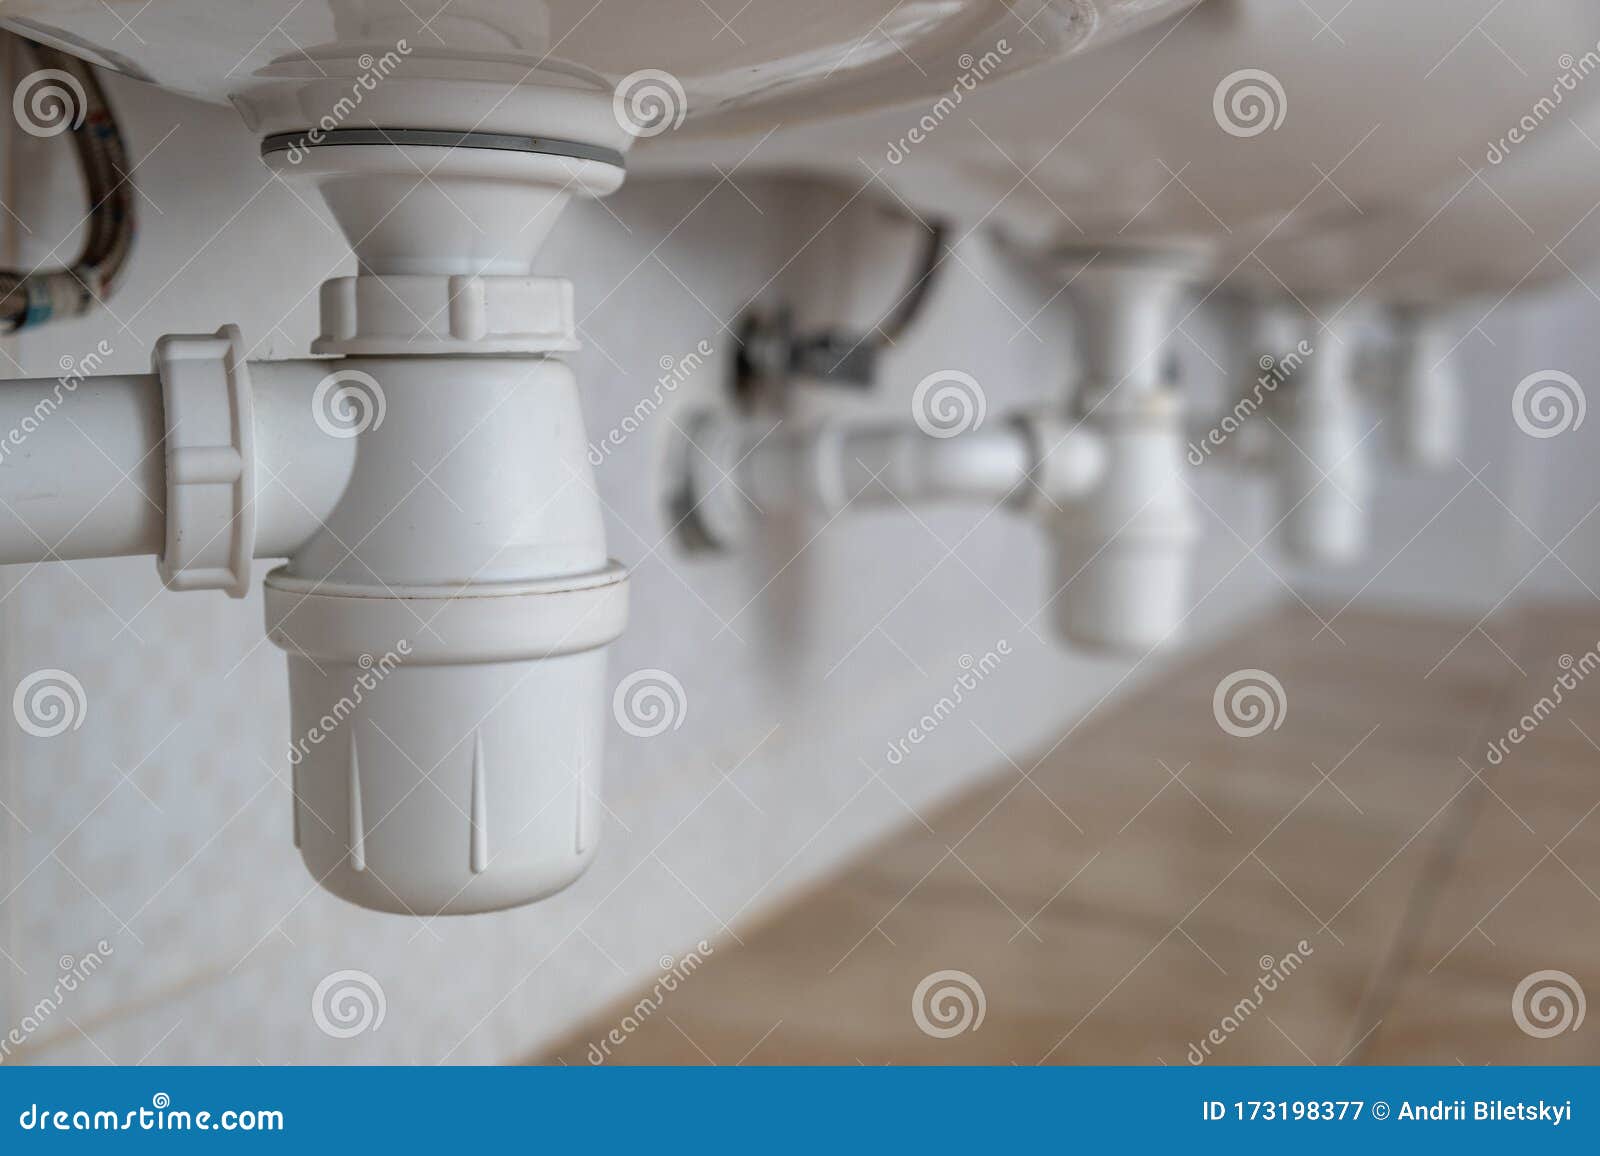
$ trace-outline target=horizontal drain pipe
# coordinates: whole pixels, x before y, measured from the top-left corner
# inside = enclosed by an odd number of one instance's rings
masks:
[[[0,380],[0,564],[164,554],[167,530],[167,431],[160,373]],[[260,475],[284,482],[260,487],[252,495],[255,558],[286,558],[308,541],[342,495],[354,466],[356,441],[326,436],[316,425],[312,400],[319,382],[329,373],[329,361],[301,360],[250,364],[253,463]],[[233,337],[226,331],[219,335],[168,339],[214,349],[218,383],[225,381],[224,353]],[[227,431],[227,451],[233,452],[231,431]]]
[[[1190,562],[1197,531],[1183,477],[1183,413],[1180,399],[1159,380],[1159,356],[1188,274],[1180,264],[1141,255],[1066,255],[1056,261],[1079,315],[1081,376],[1075,404],[1003,418],[984,427],[985,400],[979,383],[965,373],[946,371],[924,378],[913,400],[915,422],[826,422],[798,433],[705,413],[692,422],[682,488],[690,533],[704,543],[729,549],[747,538],[760,513],[802,502],[831,516],[848,506],[950,501],[1008,505],[1041,520],[1052,552],[1052,613],[1057,631],[1068,643],[1094,649],[1144,651],[1177,637],[1187,617]]]

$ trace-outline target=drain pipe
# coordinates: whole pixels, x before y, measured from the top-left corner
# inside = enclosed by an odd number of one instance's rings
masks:
[[[1214,459],[1221,467],[1264,478],[1271,492],[1274,523],[1282,550],[1292,559],[1309,564],[1341,565],[1354,559],[1366,549],[1372,476],[1361,399],[1355,381],[1355,328],[1345,301],[1319,301],[1317,312],[1331,319],[1319,327],[1297,303],[1273,298],[1241,301],[1240,339],[1233,352],[1230,377],[1236,387],[1206,429],[1193,428],[1188,449],[1190,463],[1199,467]],[[1395,389],[1395,408],[1402,411],[1401,455],[1410,461],[1433,461],[1453,439],[1440,440],[1440,379],[1414,370],[1421,359],[1436,357],[1437,341],[1430,338],[1424,353],[1414,349],[1407,364],[1413,367]]]
[[[1091,432],[1046,415],[1018,414],[988,428],[941,434],[897,420],[823,421],[799,430],[701,412],[686,426],[690,447],[684,459],[684,524],[694,544],[727,551],[747,543],[765,514],[798,505],[828,519],[845,511],[947,503],[1002,504],[1017,510],[1038,513],[1083,499],[1105,470],[1103,442]]]
[[[1224,386],[1218,407],[1210,414],[1200,413],[1192,416],[1187,460],[1198,469],[1214,461],[1224,468],[1247,472],[1264,470],[1276,432],[1263,415],[1272,395],[1301,370],[1314,350],[1279,300],[1237,294],[1224,299],[1226,327],[1234,336],[1224,350]]]
[[[95,377],[81,380],[71,377],[0,381],[0,491],[0,564],[159,554],[165,531],[164,465],[161,454],[163,419],[159,378],[150,374]],[[51,416],[62,405],[72,406],[73,422]]]
[[[168,479],[189,478],[174,500],[191,504],[199,492],[192,483],[203,468],[238,473],[246,455],[233,449],[233,403],[227,393],[229,360],[237,364],[240,337],[228,326],[214,335],[168,336],[157,349],[157,371],[147,374],[0,380],[0,564],[148,555],[172,559],[164,568],[170,586],[200,588],[203,565],[186,553],[194,549],[191,514],[169,519]],[[249,367],[250,456],[256,476],[284,481],[258,487],[246,517],[253,521],[254,555],[264,559],[293,554],[331,510],[354,468],[355,442],[323,435],[314,421],[311,400],[330,363],[308,360],[252,363]],[[199,440],[200,413],[190,412],[189,427],[170,429],[162,392],[180,393],[184,371],[198,375],[202,394],[215,388],[220,420],[213,444]],[[231,527],[216,545],[234,542]],[[71,420],[53,415],[68,406]],[[181,536],[168,547],[169,529]]]
[[[0,382],[0,425],[11,430],[0,455],[0,561],[10,563],[153,554],[169,588],[249,593],[254,558],[289,558],[266,577],[267,635],[289,653],[295,841],[319,883],[362,906],[417,915],[486,910],[529,902],[571,883],[593,855],[598,835],[597,791],[606,702],[604,649],[626,622],[626,574],[607,559],[571,369],[551,357],[380,356],[246,363],[239,331],[230,325],[211,335],[171,335],[157,343],[152,374],[92,377],[68,386],[54,378]],[[541,283],[553,329],[571,334],[569,297],[559,283]],[[370,328],[333,310],[349,341],[376,340]]]
[[[1184,487],[1181,403],[1159,382],[1159,355],[1188,271],[1158,260],[1121,260],[1103,256],[1062,261],[1072,299],[1080,308],[1083,377],[1076,408],[1014,414],[983,429],[982,392],[967,375],[948,371],[925,379],[913,403],[915,422],[830,421],[799,431],[704,413],[689,424],[681,499],[691,540],[727,550],[747,540],[762,515],[800,503],[831,517],[848,508],[956,501],[1005,506],[1040,518],[1050,538],[1053,621],[1064,641],[1095,649],[1146,650],[1175,636],[1186,614],[1189,554],[1196,532]]]
[[[1271,478],[1283,547],[1290,556],[1305,563],[1336,565],[1351,562],[1364,551],[1367,539],[1371,481],[1360,402],[1354,384],[1354,333],[1347,306],[1342,302],[1323,302],[1317,312],[1331,319],[1318,330],[1308,322],[1305,341],[1315,346],[1306,367],[1273,395],[1267,408],[1278,434],[1270,444],[1265,467]]]
[[[1161,381],[1161,353],[1175,321],[1174,312],[1190,279],[1188,269],[1167,255],[1103,254],[1063,266],[1070,280],[1066,291],[1075,309],[1082,376],[1075,405],[1085,425],[1106,443],[1106,467],[1093,493],[1050,518],[1056,557],[1056,622],[1063,637],[1081,646],[1118,650],[1146,650],[1178,635],[1187,616],[1192,547],[1199,533],[1184,476],[1184,409],[1180,396]]]
[[[162,338],[150,374],[0,383],[0,561],[153,555],[169,588],[247,594],[256,557],[287,558],[264,578],[267,637],[288,653],[294,841],[319,885],[365,908],[419,915],[490,911],[535,901],[572,883],[595,855],[601,825],[598,795],[607,713],[606,649],[626,625],[627,573],[608,557],[574,375],[561,356],[577,348],[570,282],[528,275],[537,250],[571,196],[602,196],[621,184],[623,154],[638,130],[616,113],[610,89],[506,66],[508,88],[485,113],[479,87],[423,67],[370,90],[353,117],[346,96],[362,62],[326,56],[311,70],[287,64],[256,79],[235,99],[275,173],[324,201],[354,248],[359,273],[323,284],[318,359],[250,362],[237,329]]]

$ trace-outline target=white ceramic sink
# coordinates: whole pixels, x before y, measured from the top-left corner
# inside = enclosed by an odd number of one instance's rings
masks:
[[[1367,291],[1405,297],[1531,282],[1562,269],[1545,245],[1576,266],[1586,253],[1587,227],[1565,235],[1600,196],[1600,151],[1570,126],[1573,116],[1600,142],[1600,82],[1586,74],[1566,90],[1549,122],[1491,166],[1484,155],[1600,49],[1600,7],[1587,0],[1545,0],[1534,14],[1489,0],[1413,0],[1405,5],[1227,0],[839,0],[718,6],[691,0],[235,0],[8,0],[0,22],[131,74],[208,100],[232,100],[263,134],[299,129],[307,108],[334,105],[362,65],[405,39],[410,51],[361,115],[406,121],[381,127],[534,131],[629,148],[600,96],[632,74],[664,72],[680,90],[681,128],[640,141],[629,161],[635,172],[796,170],[876,183],[915,210],[1001,230],[1031,247],[1178,243],[1212,252],[1214,274],[1320,293]],[[466,118],[456,99],[464,82],[479,89]],[[561,91],[587,98],[562,107]]]
[[[689,117],[681,132],[752,130],[900,101],[947,89],[963,67],[960,62],[994,52],[992,74],[1014,72],[1112,39],[1195,2],[1188,0],[764,0],[745,4],[673,0],[338,0],[8,0],[0,14],[4,25],[154,83],[212,101],[239,99],[291,75],[315,75],[330,61],[379,57],[403,38],[411,51],[399,76],[469,78],[504,87],[534,80],[604,91],[641,69],[665,72],[680,86]]]
[[[1580,58],[1600,41],[1600,6],[1584,0],[1549,0],[1533,10],[1485,0],[1409,0],[1404,4],[1211,0],[1084,59],[979,86],[913,141],[907,136],[931,107],[920,105],[783,131],[752,149],[753,139],[639,150],[635,170],[743,161],[743,169],[821,169],[856,183],[871,175],[919,213],[951,213],[964,222],[998,226],[1033,246],[1203,242],[1216,246],[1220,274],[1266,237],[1274,244],[1351,227],[1399,230],[1400,241],[1438,209],[1474,167],[1486,167],[1485,152],[1555,89],[1563,55]],[[1533,141],[1484,176],[1491,182],[1520,182],[1530,196],[1547,182],[1532,166]],[[1564,93],[1558,121],[1600,103],[1600,77],[1590,77]],[[1600,161],[1581,140],[1570,167],[1600,173]],[[1450,245],[1415,250],[1417,265],[1457,257]]]
[[[1552,280],[1577,276],[1594,283],[1589,271],[1600,256],[1600,109],[1592,105],[1572,115],[1548,120],[1498,164],[1488,164],[1481,152],[1449,182],[1395,211],[1371,214],[1312,236],[1270,242],[1234,274],[1237,281],[1281,281],[1301,296],[1335,297],[1353,292],[1403,302],[1531,289]]]

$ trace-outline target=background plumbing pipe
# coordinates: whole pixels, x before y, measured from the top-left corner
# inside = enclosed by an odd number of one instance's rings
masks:
[[[797,494],[831,515],[849,504],[906,503],[951,499],[1015,503],[1041,515],[1050,534],[1053,563],[1050,602],[1057,630],[1070,643],[1104,649],[1148,649],[1175,636],[1186,616],[1190,554],[1197,532],[1182,475],[1185,433],[1181,401],[1161,383],[1161,351],[1188,273],[1179,265],[1138,254],[1065,260],[1069,294],[1079,308],[1084,379],[1076,421],[1065,413],[1032,414],[947,436],[907,425],[827,424],[797,433],[706,416],[691,425],[683,504],[693,536],[721,547],[743,539],[756,513],[793,502]]]
[[[1189,462],[1197,467],[1213,460],[1243,471],[1263,471],[1270,460],[1272,443],[1278,435],[1263,415],[1275,393],[1300,372],[1314,349],[1302,339],[1301,328],[1279,300],[1252,296],[1237,296],[1226,302],[1229,308],[1227,320],[1235,336],[1228,346],[1221,402],[1210,415],[1189,417]]]
[[[835,425],[823,426],[817,448],[823,459],[831,457],[836,468],[830,471],[834,480],[823,493],[830,506],[855,495],[858,501],[874,504],[958,499],[995,503],[1011,498],[1035,464],[1034,448],[1021,426],[1001,426],[951,438],[932,438],[916,428],[899,425],[850,429]]]
[[[1304,370],[1275,393],[1269,410],[1280,434],[1273,443],[1270,461],[1283,546],[1291,556],[1309,563],[1338,564],[1353,560],[1365,548],[1370,480],[1359,401],[1353,382],[1354,347],[1349,320],[1336,303],[1318,311],[1334,319],[1310,339],[1316,346]]]
[[[1186,270],[1164,261],[1158,255],[1107,254],[1074,269],[1069,263],[1065,275],[1072,277],[1066,291],[1073,306],[1080,378],[1084,395],[1100,395],[1112,391],[1147,392],[1161,388],[1161,354],[1174,321],[1174,308],[1181,300],[1187,284]]]
[[[1173,639],[1186,618],[1192,546],[1198,533],[1180,471],[1183,467],[1181,404],[1171,394],[1158,391],[1105,400],[1094,426],[1105,448],[1105,468],[1085,499],[1048,515],[1055,562],[1053,618],[1059,633],[1071,643],[1095,649],[1144,651]]]
[[[933,502],[1011,503],[1025,508],[1074,501],[1091,488],[1104,466],[1103,450],[1095,434],[1044,415],[1025,414],[945,438],[929,434],[916,425],[898,421],[825,422],[802,429],[773,428],[770,423],[730,420],[707,413],[690,423],[687,502],[698,534],[714,546],[728,547],[744,540],[758,515],[801,502],[829,516],[847,508],[893,507]]]
[[[1161,353],[1188,276],[1182,265],[1147,255],[1104,255],[1071,271],[1066,291],[1076,310],[1081,375],[1076,410],[1104,442],[1107,465],[1092,492],[1052,517],[1057,579],[1053,603],[1056,626],[1069,641],[1090,648],[1143,651],[1177,635],[1186,616],[1190,557],[1197,530],[1183,477],[1185,428],[1182,401],[1161,383]]]

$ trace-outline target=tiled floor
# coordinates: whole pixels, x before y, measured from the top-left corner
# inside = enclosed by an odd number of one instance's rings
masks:
[[[1099,710],[1047,752],[1013,752],[990,783],[935,813],[909,816],[904,830],[791,907],[721,943],[690,973],[611,1011],[539,1060],[583,1064],[598,1057],[621,1063],[1300,1063],[1600,1062],[1600,1023],[1540,1038],[1519,1027],[1512,996],[1525,976],[1553,968],[1600,992],[1600,670],[1579,681],[1600,626],[1594,611],[1541,606],[1474,627],[1471,620],[1350,614],[1337,619],[1335,642],[1297,608],[1197,655],[1137,694]],[[1285,689],[1277,727],[1247,738],[1226,733],[1214,715],[1213,694],[1226,675],[1248,667],[1270,672]],[[1560,704],[1498,765],[1489,765],[1485,747],[1552,691],[1566,655],[1577,661]]]

